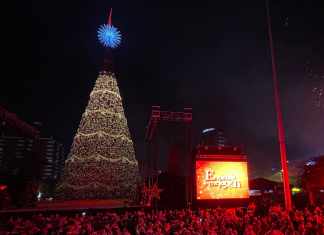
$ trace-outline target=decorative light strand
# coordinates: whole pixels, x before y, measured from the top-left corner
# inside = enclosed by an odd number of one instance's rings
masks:
[[[120,99],[122,99],[120,95],[116,92],[110,91],[111,90],[101,89],[99,90],[95,90],[90,93],[90,97],[94,95],[100,93],[104,93],[102,94],[108,93],[112,94],[116,96]]]
[[[87,116],[93,113],[99,113],[104,115],[108,114],[109,115],[118,117],[119,119],[124,118],[125,118],[122,114],[118,113],[114,113],[114,112],[107,111],[107,109],[101,109],[97,110],[87,110],[84,112],[84,116]]]
[[[127,136],[123,134],[119,135],[112,135],[103,131],[98,131],[98,132],[87,134],[83,134],[85,133],[80,132],[76,134],[75,138],[88,137],[97,136],[101,137],[102,136],[107,136],[117,139],[115,138],[120,138],[120,139],[128,141],[132,143],[132,140],[127,137]]]
[[[118,161],[127,162],[134,165],[138,165],[138,162],[135,160],[129,160],[129,159],[124,157],[114,158],[108,158],[103,156],[99,154],[97,154],[86,158],[86,159],[83,157],[79,157],[76,155],[72,155],[74,156],[70,158],[72,159],[68,159],[67,161],[75,161],[76,159],[80,161],[97,160],[99,160],[111,162],[116,162]]]
[[[136,191],[139,178],[138,165],[135,156],[135,152],[128,128],[121,97],[116,79],[110,74],[100,73],[93,90],[90,94],[88,104],[84,113],[83,113],[79,127],[73,141],[69,157],[66,161],[63,179],[57,193],[65,198],[72,199],[101,198],[132,198]]]

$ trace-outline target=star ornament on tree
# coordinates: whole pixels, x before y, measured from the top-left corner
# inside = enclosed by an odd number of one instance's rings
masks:
[[[115,27],[112,24],[112,19],[111,21],[112,15],[112,10],[111,8],[107,24],[104,24],[100,26],[97,32],[98,34],[98,39],[100,43],[104,46],[108,48],[116,48],[120,45],[121,41],[121,34],[119,30]]]
[[[116,48],[120,45],[121,39],[121,34],[116,27],[115,27],[111,25],[103,24],[105,25],[101,25],[98,30],[98,38],[101,44],[105,46],[105,47]]]

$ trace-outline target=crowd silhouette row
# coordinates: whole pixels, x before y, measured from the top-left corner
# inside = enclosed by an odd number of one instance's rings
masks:
[[[324,234],[324,223],[323,209],[319,207],[312,209],[294,210],[288,213],[279,206],[275,205],[271,206],[267,212],[260,214],[253,203],[247,208],[234,208],[228,209],[222,208],[190,210],[191,209],[175,210],[142,210],[131,211],[126,209],[120,212],[97,212],[92,214],[78,213],[71,215],[46,215],[39,214],[27,218],[17,217],[9,218],[3,222],[3,234],[87,234],[108,235],[112,234],[121,235],[128,235],[132,234],[141,235],[160,235],[164,234],[169,235],[173,234],[194,235],[198,235],[202,234],[211,235],[221,234],[228,235],[236,235],[240,234],[247,235],[317,235]]]

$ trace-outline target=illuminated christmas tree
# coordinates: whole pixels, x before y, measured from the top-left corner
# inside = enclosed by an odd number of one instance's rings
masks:
[[[128,127],[116,78],[112,68],[112,64],[111,53],[106,54],[104,70],[100,72],[94,87],[90,95],[89,102],[83,115],[78,129],[73,141],[69,157],[66,161],[64,171],[63,180],[58,189],[58,193],[65,198],[72,199],[87,199],[94,198],[117,199],[130,199],[134,197],[137,187],[137,182],[139,178],[138,164],[135,155],[133,144]],[[119,45],[121,37],[119,32],[115,27],[111,25],[111,13],[108,24],[100,27],[98,33],[98,37],[101,43],[106,47],[107,52]]]

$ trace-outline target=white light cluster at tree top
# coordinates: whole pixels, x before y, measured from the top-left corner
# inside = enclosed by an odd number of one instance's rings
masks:
[[[137,182],[139,179],[138,164],[135,155],[134,149],[123,108],[122,101],[116,80],[113,73],[101,72],[91,93],[90,97],[86,110],[83,115],[78,129],[74,139],[69,157],[65,165],[63,180],[58,189],[58,193],[65,198],[72,199],[106,198],[115,199],[132,199],[136,192]]]

